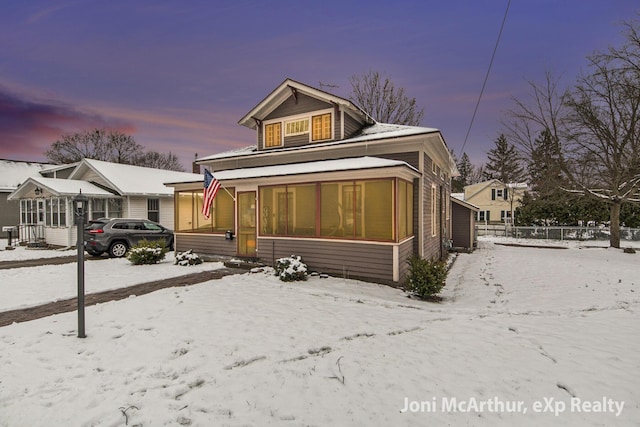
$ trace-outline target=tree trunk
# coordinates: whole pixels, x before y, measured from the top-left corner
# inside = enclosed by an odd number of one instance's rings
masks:
[[[620,248],[620,219],[621,201],[615,201],[611,204],[610,211],[610,246],[616,248]]]

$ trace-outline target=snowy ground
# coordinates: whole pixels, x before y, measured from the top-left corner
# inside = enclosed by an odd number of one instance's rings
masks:
[[[173,288],[138,297],[87,308],[87,339],[75,337],[75,312],[0,328],[0,425],[55,425],[108,426],[137,425],[325,426],[502,425],[639,426],[640,414],[640,254],[624,254],[620,250],[593,248],[543,249],[501,246],[482,239],[479,251],[459,256],[450,272],[441,305],[417,301],[392,288],[348,280],[311,278],[308,282],[287,284],[265,274],[244,274],[183,288]],[[25,286],[39,287],[44,283],[40,271],[31,268],[32,278]],[[46,279],[51,282],[70,279],[65,272]]]
[[[34,267],[0,270],[0,311],[33,306],[53,301],[70,298],[77,296],[77,264],[75,262],[61,265],[47,265]],[[188,267],[175,265],[174,252],[168,252],[164,260],[154,265],[132,265],[126,258],[112,259],[86,259],[85,264],[85,294],[93,293],[130,286],[150,281],[158,280],[223,267],[222,263],[206,263]],[[57,251],[40,251],[47,258],[49,253]],[[3,260],[4,253],[0,253],[0,261]],[[33,256],[32,251],[27,251],[29,255]]]
[[[77,254],[76,250],[67,249],[55,250],[34,249],[21,246],[16,247],[12,250],[6,250],[6,245],[3,245],[0,241],[0,261],[10,261],[34,259],[45,258],[49,258],[69,256],[73,256]]]

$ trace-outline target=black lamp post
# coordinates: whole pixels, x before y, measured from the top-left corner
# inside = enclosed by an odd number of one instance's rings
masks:
[[[73,199],[73,207],[75,220],[77,227],[77,279],[78,295],[77,299],[78,309],[78,338],[86,338],[85,330],[84,301],[85,294],[84,289],[84,232],[85,216],[87,211],[89,199],[82,194],[80,189],[80,193]]]

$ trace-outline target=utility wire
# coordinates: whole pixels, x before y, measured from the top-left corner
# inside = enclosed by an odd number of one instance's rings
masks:
[[[460,156],[462,156],[465,147],[472,127],[479,107],[480,102],[488,80],[492,66],[501,37],[507,17],[511,1],[512,0],[508,0],[507,6],[505,12],[501,25],[494,49],[491,57],[488,69],[486,73],[482,87],[473,113],[470,124],[465,137],[463,145],[460,151]]]

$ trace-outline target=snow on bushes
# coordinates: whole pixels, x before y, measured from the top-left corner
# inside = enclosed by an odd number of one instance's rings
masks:
[[[202,259],[190,249],[184,252],[180,252],[176,253],[175,258],[175,264],[179,265],[184,266],[198,265],[203,263]]]
[[[294,281],[303,281],[307,279],[307,273],[308,269],[306,263],[305,265],[300,256],[291,255],[290,257],[282,258],[276,260],[275,267],[275,275],[279,277],[283,281],[287,282]]]
[[[134,265],[155,264],[163,260],[168,250],[164,241],[163,240],[151,241],[145,239],[141,239],[139,244],[130,248],[125,257]]]

